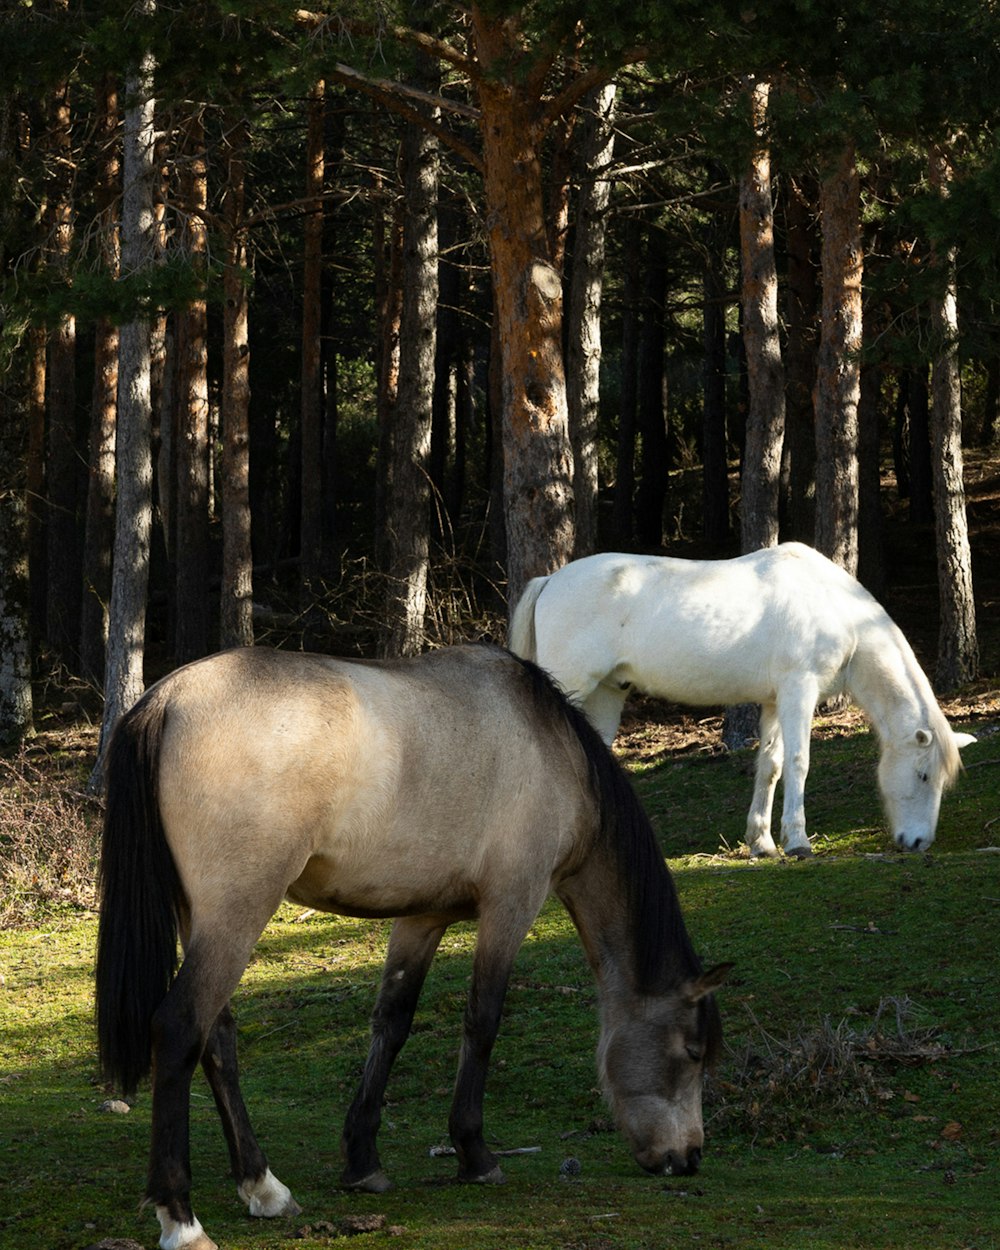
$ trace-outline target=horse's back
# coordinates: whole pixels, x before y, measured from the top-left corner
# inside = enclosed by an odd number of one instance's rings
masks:
[[[853,647],[857,621],[866,612],[881,611],[860,585],[813,549],[793,542],[726,560],[697,560],[606,552],[567,564],[551,577],[536,606],[537,659],[570,691],[587,691],[605,681],[692,704],[774,700],[776,690],[789,672],[816,670],[823,688],[833,689]]]
[[[581,802],[573,762],[553,744],[556,730],[537,715],[519,661],[494,649],[469,647],[396,662],[368,662],[256,649],[225,653],[179,671],[168,680],[166,725],[160,769],[160,795],[165,828],[189,892],[208,912],[217,896],[265,880],[272,884],[261,909],[273,909],[284,893],[307,905],[356,915],[396,915],[440,908],[473,914],[483,874],[502,870],[515,876],[566,856]],[[551,816],[552,795],[564,788],[566,815]],[[532,825],[536,832],[536,850],[521,833]]]

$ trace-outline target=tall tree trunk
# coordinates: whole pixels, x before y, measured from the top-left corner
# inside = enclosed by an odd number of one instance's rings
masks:
[[[930,525],[934,520],[933,476],[930,429],[930,395],[927,365],[922,365],[909,371],[907,375],[907,461],[909,472],[909,521],[915,525]]]
[[[109,318],[101,317],[95,327],[94,374],[90,416],[89,467],[83,567],[83,593],[80,646],[81,672],[98,686],[103,685],[108,629],[108,608],[111,590],[111,558],[114,530],[114,476],[119,340],[118,328]],[[115,134],[118,124],[117,94],[109,79],[99,87],[98,123],[106,155],[98,177],[97,200],[102,223],[101,247],[105,271],[117,277],[119,266],[119,232],[113,214],[120,168]]]
[[[118,425],[116,450],[117,496],[108,653],[105,677],[105,702],[97,761],[90,781],[93,788],[103,788],[103,764],[112,727],[142,694],[146,598],[148,586],[152,491],[150,363],[150,325],[147,317],[136,316],[121,327],[119,353]],[[155,63],[152,53],[147,51],[127,77],[124,127],[121,268],[123,280],[138,276],[154,262],[156,245],[152,187],[156,176],[153,83]],[[155,0],[137,0],[135,15],[147,21],[155,15]]]
[[[201,294],[177,315],[177,350],[178,368],[176,472],[176,609],[174,653],[179,663],[186,663],[207,654],[209,631],[209,413],[207,367],[207,302]],[[189,118],[184,147],[181,199],[188,207],[184,230],[186,250],[200,283],[203,279],[207,254],[207,230],[203,214],[207,205],[207,177],[202,116],[196,112]]]
[[[835,169],[823,181],[821,191],[822,243],[821,247],[822,297],[821,332],[814,397],[817,455],[815,547],[854,575],[858,565],[858,404],[860,389],[860,354],[862,343],[862,269],[860,184],[853,147],[845,148]]]
[[[574,489],[576,528],[574,554],[577,558],[594,552],[598,541],[598,431],[600,400],[601,318],[607,215],[611,186],[610,168],[613,154],[616,87],[611,82],[591,93],[584,102],[588,110],[578,151],[580,188],[577,200],[577,216],[567,319],[567,394],[569,426],[574,458]]]
[[[931,303],[930,318],[936,354],[932,374],[931,438],[934,472],[935,522],[940,610],[940,623],[936,679],[937,689],[950,691],[978,676],[979,659],[971,561],[963,477],[962,419],[958,343],[956,253],[954,247],[945,251],[936,250],[931,260],[941,279],[941,292]],[[948,196],[951,171],[948,153],[938,146],[931,152],[930,181],[942,198]]]
[[[572,557],[574,541],[572,486],[573,460],[569,437],[562,338],[563,315],[561,279],[549,249],[543,193],[542,148],[545,132],[540,82],[511,71],[520,57],[519,33],[515,22],[489,16],[475,3],[471,10],[471,28],[481,74],[478,85],[492,272],[495,289],[501,357],[504,464],[504,502],[507,543],[508,605],[513,607],[530,577],[551,572]]]
[[[306,199],[309,207],[305,217],[304,240],[301,390],[301,474],[300,579],[303,608],[307,607],[316,591],[323,568],[322,533],[322,486],[323,386],[321,330],[322,316],[322,278],[324,213],[323,198],[325,168],[324,125],[326,106],[325,82],[319,80],[310,93],[308,107],[306,165]]]
[[[224,279],[222,425],[221,459],[223,547],[220,604],[220,639],[223,647],[250,646],[254,640],[252,611],[253,569],[251,530],[249,431],[250,388],[249,373],[249,307],[247,277],[247,250],[244,226],[246,123],[242,117],[232,116],[227,124],[226,145],[227,170],[224,209],[226,244]]]
[[[0,747],[14,746],[33,731],[29,618],[28,535],[24,469],[27,458],[30,355],[22,366],[20,353],[13,353],[11,360],[0,361]],[[13,240],[14,222],[19,205],[16,187],[18,168],[18,143],[15,111],[11,96],[0,93],[0,275],[6,275],[9,243]],[[4,308],[0,302],[0,333],[4,332]]]
[[[726,320],[727,286],[725,278],[725,263],[727,235],[727,217],[721,212],[713,212],[709,218],[706,230],[702,281],[703,301],[703,387],[702,432],[703,534],[711,542],[723,542],[729,535],[728,444],[726,404]],[[721,169],[710,167],[710,176],[713,182],[721,181],[724,175]]]
[[[45,481],[47,331],[40,325],[28,330],[25,344],[28,360],[28,425],[26,489],[29,569],[30,573],[29,602],[29,625],[34,649],[45,639],[47,595],[46,485]]]
[[[433,410],[438,282],[438,243],[437,214],[439,154],[435,136],[415,123],[409,123],[404,131],[403,154],[405,207],[403,241],[403,302],[400,333],[399,385],[393,428],[393,457],[390,492],[387,503],[388,597],[381,651],[383,655],[414,655],[423,648],[429,550],[429,465]]]
[[[49,336],[47,376],[48,449],[47,462],[47,576],[46,637],[65,661],[76,667],[78,655],[82,590],[80,528],[77,514],[80,459],[76,432],[76,320],[74,314],[64,311]],[[64,79],[55,90],[51,117],[52,155],[57,172],[52,189],[48,217],[50,262],[68,288],[70,259],[74,231],[72,193],[74,166],[70,127],[69,84]],[[66,0],[61,0],[57,9],[66,10]]]
[[[377,392],[376,399],[378,434],[375,499],[374,540],[377,566],[384,571],[387,561],[388,500],[391,490],[393,426],[398,394],[400,354],[400,331],[402,308],[402,242],[403,214],[401,197],[392,194],[387,211],[382,196],[375,195],[376,214],[374,237],[377,335]]]
[[[818,289],[816,279],[816,263],[818,259],[814,223],[814,196],[808,195],[802,181],[790,178],[785,185],[785,222],[787,257],[787,296],[785,304],[786,344],[786,408],[785,449],[788,465],[788,491],[787,510],[790,538],[811,543],[815,530],[815,472],[816,450],[812,394],[815,381]]]
[[[741,490],[741,548],[745,553],[778,542],[778,508],[785,415],[784,372],[779,338],[777,273],[774,246],[774,226],[769,149],[763,137],[766,124],[770,83],[753,81],[749,85],[752,120],[759,141],[751,157],[750,167],[740,181],[740,227],[742,272],[743,331],[748,372],[749,400]]]

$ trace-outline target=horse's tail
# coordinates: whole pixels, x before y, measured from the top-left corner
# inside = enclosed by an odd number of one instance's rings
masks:
[[[537,658],[537,645],[535,625],[535,608],[538,598],[548,581],[550,575],[532,578],[526,585],[512,615],[509,631],[509,650],[520,657],[534,662]]]
[[[119,722],[110,741],[107,762],[107,795],[100,868],[100,912],[96,972],[96,1010],[99,1054],[103,1076],[129,1096],[151,1068],[151,1025],[154,1012],[168,991],[177,963],[177,914],[184,901],[178,873],[165,836],[159,809],[157,775],[166,714],[166,699],[154,692],[135,705]]]

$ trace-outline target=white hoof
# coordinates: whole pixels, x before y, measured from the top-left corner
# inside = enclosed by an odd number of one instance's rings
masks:
[[[250,1215],[254,1217],[272,1218],[298,1215],[302,1210],[292,1196],[290,1190],[273,1175],[269,1168],[263,1176],[255,1180],[248,1180],[241,1183],[238,1188],[239,1195],[248,1207]]]
[[[197,1218],[193,1218],[192,1223],[180,1223],[170,1217],[165,1207],[157,1206],[156,1211],[161,1228],[161,1235],[159,1243],[161,1250],[218,1250],[217,1245],[205,1233]]]

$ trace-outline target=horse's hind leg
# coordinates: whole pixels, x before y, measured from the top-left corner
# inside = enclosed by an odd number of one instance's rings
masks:
[[[778,852],[771,833],[772,808],[776,786],[782,772],[783,746],[782,733],[775,704],[763,704],[760,711],[759,744],[756,764],[754,792],[747,820],[746,839],[752,857],[777,856]]]
[[[381,1166],[376,1145],[384,1093],[392,1066],[409,1033],[419,996],[429,967],[446,927],[438,918],[411,917],[396,920],[392,930],[380,988],[372,1017],[370,1046],[361,1083],[346,1117],[342,1138],[343,1173],[341,1182],[350,1188],[381,1193],[391,1185]]]
[[[252,1128],[239,1085],[235,1023],[228,1003],[217,1018],[203,1053],[201,1062],[213,1094],[229,1149],[232,1171],[240,1195],[252,1216],[271,1217],[299,1214],[301,1209],[292,1197],[288,1189],[272,1174]]]

